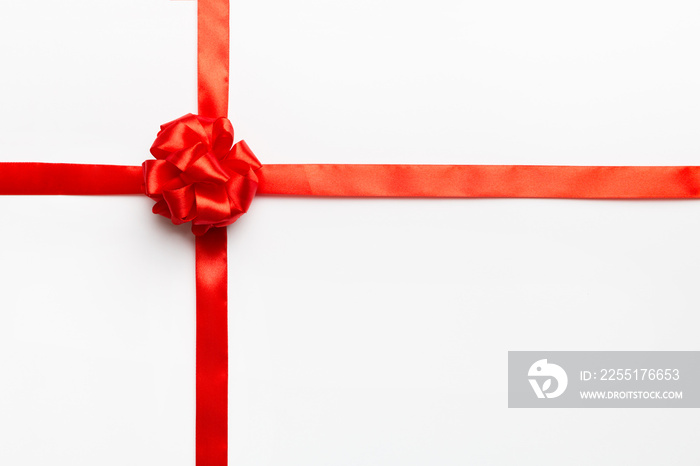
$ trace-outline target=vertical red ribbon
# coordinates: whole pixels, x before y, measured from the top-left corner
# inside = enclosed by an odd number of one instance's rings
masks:
[[[196,466],[226,466],[228,459],[228,344],[227,311],[227,228],[214,228],[196,239],[196,293],[197,297],[196,368]],[[226,117],[228,112],[229,70],[229,0],[198,0],[198,115],[209,117]]]
[[[229,68],[229,0],[198,0],[198,115],[215,118],[228,116]]]
[[[227,230],[223,228],[213,228],[204,235],[196,238],[196,293],[197,297],[196,364],[196,410],[196,457],[198,466],[223,466],[227,465],[228,417],[228,340],[227,317]]]

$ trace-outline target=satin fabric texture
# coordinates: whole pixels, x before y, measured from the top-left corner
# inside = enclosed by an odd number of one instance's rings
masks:
[[[349,197],[491,198],[557,198],[580,199],[691,199],[700,197],[700,166],[547,166],[467,165],[380,165],[326,164],[274,164],[262,166],[257,172],[257,195]],[[100,195],[145,194],[144,172],[141,166],[98,165],[0,162],[0,195]]]

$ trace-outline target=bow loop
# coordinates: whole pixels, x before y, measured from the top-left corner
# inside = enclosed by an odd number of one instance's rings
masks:
[[[151,153],[157,160],[146,160],[143,165],[146,194],[156,201],[152,212],[169,218],[176,225],[191,222],[194,235],[202,235],[213,227],[223,227],[231,224],[247,211],[256,193],[258,184],[257,172],[262,166],[244,141],[233,144],[235,131],[227,118],[210,118],[189,114],[162,126],[151,149]]]

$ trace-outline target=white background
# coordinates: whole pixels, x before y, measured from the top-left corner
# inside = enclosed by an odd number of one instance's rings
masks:
[[[698,465],[698,410],[511,410],[507,409],[507,350],[697,350],[700,201],[455,200],[346,200],[261,197],[230,230],[230,461],[235,466],[274,465]],[[231,116],[239,138],[245,138],[262,162],[659,165],[700,164],[700,27],[700,5],[694,1],[541,1],[256,0],[233,2]],[[150,213],[151,201],[144,197],[0,197],[0,465],[194,465],[194,242],[188,231]],[[141,165],[160,124],[196,110],[196,3],[161,0],[3,1],[0,16],[0,160]]]

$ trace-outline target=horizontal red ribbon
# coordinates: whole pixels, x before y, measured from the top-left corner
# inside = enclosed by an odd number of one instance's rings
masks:
[[[265,165],[258,175],[260,179],[258,194],[354,197],[534,198],[614,199],[700,198],[700,167],[636,166],[551,166],[507,165],[376,165],[290,164],[286,165]]]
[[[143,170],[141,166],[127,166],[80,164],[46,163],[0,163],[0,194],[5,195],[104,195],[143,194]]]
[[[628,199],[677,199],[700,198],[700,166],[537,166],[515,165],[363,165],[341,164],[275,164],[263,166],[258,173],[259,179],[258,194],[344,197],[511,198]],[[143,194],[143,172],[140,166],[27,163],[0,163],[0,194],[37,195],[63,194],[72,195]]]

